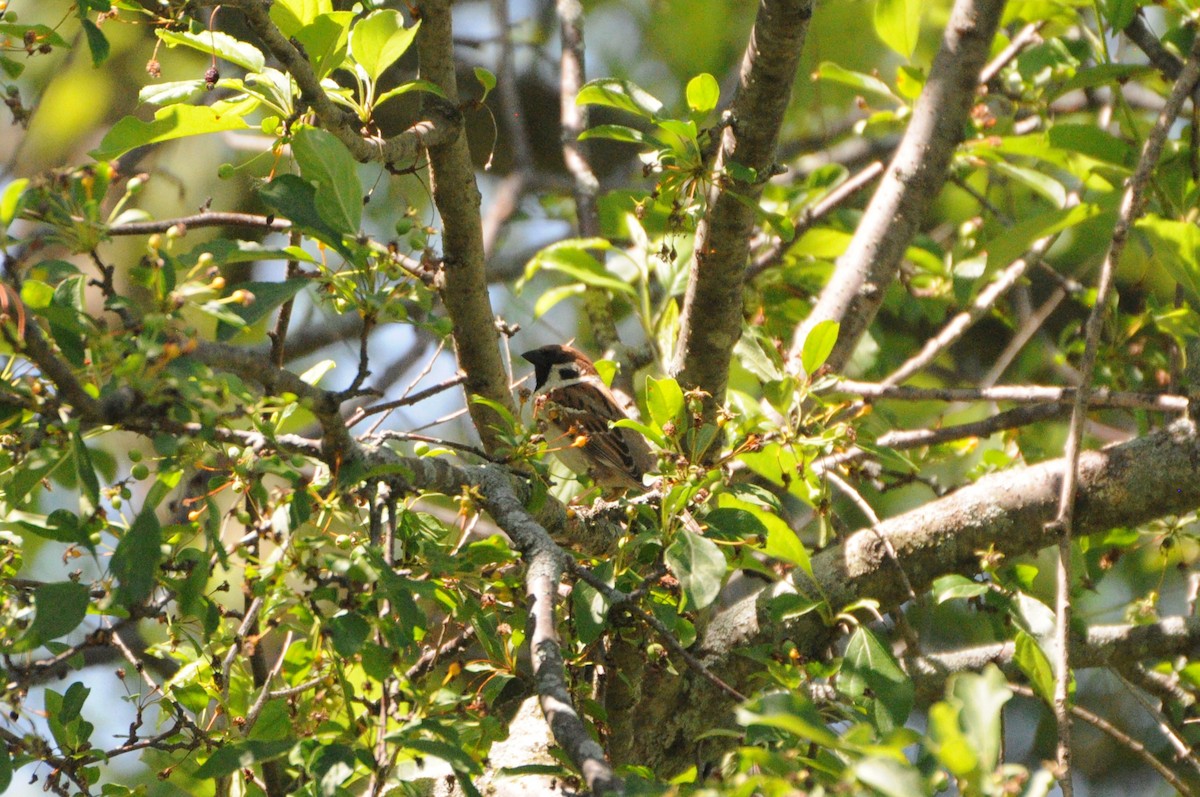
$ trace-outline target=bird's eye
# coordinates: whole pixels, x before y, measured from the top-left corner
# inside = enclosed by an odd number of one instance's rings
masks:
[[[577,378],[579,374],[578,370],[573,367],[562,367],[559,372],[560,378],[567,380]]]

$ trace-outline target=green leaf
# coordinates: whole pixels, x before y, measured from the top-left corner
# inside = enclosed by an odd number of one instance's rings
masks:
[[[159,28],[155,32],[159,39],[169,47],[184,46],[212,55],[234,64],[252,73],[261,72],[265,66],[265,57],[260,49],[223,32],[210,30],[198,32],[172,31]]]
[[[587,286],[579,282],[566,285],[554,287],[543,292],[536,301],[534,307],[534,319],[540,318],[558,303],[572,296],[580,295],[586,292]]]
[[[316,185],[315,203],[318,214],[332,228],[346,235],[357,235],[361,221],[363,190],[358,175],[356,162],[342,142],[329,132],[318,128],[304,127],[295,133],[292,139],[292,148],[303,178]]]
[[[679,581],[689,606],[694,609],[703,609],[710,605],[719,593],[727,568],[726,560],[719,546],[702,536],[688,532],[678,534],[676,539],[665,551],[665,562]]]
[[[978,756],[982,773],[991,773],[1000,765],[1003,737],[1002,707],[1012,698],[1012,693],[1003,674],[995,664],[988,664],[980,674],[960,673],[952,675],[947,686],[947,694],[961,703],[960,723],[968,738],[970,747]]]
[[[924,4],[921,0],[876,0],[874,15],[874,26],[879,37],[886,45],[905,58],[911,58],[916,47],[919,38],[921,17]]]
[[[81,23],[88,45],[94,67],[99,67],[108,58],[110,51],[110,43],[97,25],[89,19],[83,18]]]
[[[1127,142],[1116,136],[1093,125],[1059,123],[1050,128],[1043,141],[1048,143],[1050,147],[1081,155],[1121,167],[1132,168],[1136,160],[1137,150]]]
[[[591,254],[589,250],[605,250],[613,248],[610,243],[602,239],[571,239],[553,244],[541,250],[529,263],[526,268],[525,281],[540,269],[553,270],[564,274],[586,285],[609,290],[631,296],[636,296],[636,289],[629,283],[609,274],[601,261]]]
[[[91,514],[100,506],[99,484],[89,451],[83,441],[81,434],[77,430],[72,433],[72,452],[77,475],[81,486],[80,507],[81,514]]]
[[[430,81],[417,79],[400,84],[378,96],[375,101],[376,108],[389,99],[415,91],[421,91],[433,94],[446,100],[446,95],[442,88]]]
[[[1018,630],[1015,639],[1014,661],[1029,680],[1032,687],[1047,706],[1053,706],[1055,690],[1053,668],[1050,661],[1033,636],[1025,632]]]
[[[689,107],[696,113],[706,113],[716,108],[719,101],[720,91],[718,82],[711,74],[703,73],[689,80],[686,89],[686,96]]]
[[[176,81],[145,85],[138,93],[138,102],[160,106],[189,102],[201,96],[207,89],[206,81],[202,79],[192,79],[194,80]]]
[[[268,316],[283,303],[292,298],[311,282],[307,279],[294,278],[280,282],[260,282],[240,283],[237,287],[254,295],[255,299],[249,306],[233,305],[228,307],[242,322],[237,325],[222,325],[217,332],[218,339],[225,340],[235,335],[240,329],[254,325]]]
[[[840,329],[839,322],[829,319],[818,323],[810,330],[802,346],[801,361],[805,373],[811,376],[823,365],[835,346]]]
[[[474,70],[475,77],[484,89],[480,102],[486,99],[489,94],[497,86],[497,78],[491,71],[485,68],[476,66]]]
[[[351,657],[361,649],[371,630],[370,625],[360,614],[353,612],[342,612],[329,619],[326,625],[330,633],[331,641],[336,652],[343,657]]]
[[[724,540],[745,540],[753,542],[760,539],[765,540],[767,535],[767,528],[753,513],[746,509],[729,506],[722,506],[707,513],[704,517],[704,522],[707,527],[707,533]]]
[[[1067,190],[1060,182],[1042,171],[1035,169],[1016,166],[1005,161],[997,161],[990,164],[993,169],[1023,184],[1049,200],[1059,209],[1066,205]]]
[[[1116,30],[1122,30],[1131,23],[1137,11],[1138,5],[1137,0],[1105,0],[1103,5],[1105,14],[1112,28]]]
[[[990,588],[985,584],[977,582],[960,575],[954,574],[935,579],[932,588],[932,592],[938,605],[950,600],[977,597],[986,594]]]
[[[880,732],[886,734],[903,726],[913,706],[915,690],[911,681],[888,649],[875,634],[865,627],[858,626],[847,645],[838,682],[838,690],[852,698],[867,700],[871,706],[876,724]]]
[[[1046,101],[1052,101],[1073,91],[1111,85],[1128,81],[1141,79],[1155,72],[1155,67],[1149,65],[1109,63],[1078,69],[1072,77],[1052,87],[1046,94]],[[1115,0],[1119,3],[1128,3],[1133,6],[1132,0]],[[1100,132],[1099,128],[1093,128]]]
[[[651,421],[660,429],[664,429],[669,422],[677,426],[683,422],[685,405],[683,392],[674,378],[666,377],[659,379],[648,377],[646,384],[646,402]]]
[[[577,637],[581,644],[588,645],[600,638],[607,624],[609,604],[601,593],[584,581],[578,581],[572,589],[572,617]],[[593,569],[593,574],[612,587],[614,566],[612,562],[604,562]]]
[[[317,776],[318,793],[323,797],[330,797],[342,793],[340,786],[353,775],[356,762],[355,753],[350,747],[340,744],[326,744],[318,749],[311,764],[311,773]]]
[[[88,586],[80,583],[67,581],[40,584],[34,592],[35,617],[28,631],[12,648],[13,652],[25,652],[36,648],[75,630],[86,616],[90,598]]]
[[[0,194],[0,236],[4,233],[20,212],[23,206],[24,192],[29,183],[28,178],[18,178],[10,182]]]
[[[583,131],[577,139],[581,141],[592,139],[603,139],[626,143],[647,144],[645,143],[657,144],[661,143],[641,131],[627,126],[614,124],[600,124]]]
[[[234,130],[243,130],[249,127],[242,116],[236,113],[221,113],[209,106],[173,105],[157,110],[153,122],[145,122],[129,115],[116,123],[103,138],[98,148],[88,154],[98,161],[114,159],[140,146],[191,136]]]
[[[405,28],[403,17],[398,11],[381,9],[371,13],[354,25],[349,34],[350,51],[356,63],[362,67],[373,82],[378,82],[379,77],[409,49],[420,27],[420,19],[410,28]]]
[[[632,82],[614,78],[604,78],[590,82],[581,88],[576,98],[576,105],[600,105],[619,109],[649,120],[656,120],[658,112],[662,107],[662,102]]]
[[[9,749],[9,745],[0,746],[0,793],[4,793],[12,783],[13,765]]]
[[[348,49],[349,26],[355,15],[350,11],[335,11],[321,14],[295,34],[295,38],[303,47],[317,77],[322,78],[343,65]]]
[[[113,597],[121,606],[131,608],[143,602],[153,591],[161,555],[162,528],[154,511],[144,507],[128,530],[123,534],[113,554],[110,564],[110,572],[118,584]]]
[[[274,0],[270,7],[270,15],[272,20],[286,37],[292,37],[305,26],[311,23],[321,14],[332,12],[333,8],[332,0]]]
[[[228,743],[221,747],[199,767],[195,773],[195,777],[201,779],[219,778],[229,775],[238,770],[280,757],[290,751],[297,744],[293,738],[280,740],[250,740]]]
[[[827,728],[821,714],[811,700],[799,693],[779,691],[766,694],[735,711],[737,722],[744,726],[759,725],[780,730],[830,749],[840,749],[842,745],[838,737]]]
[[[931,742],[930,748],[939,761],[957,778],[968,778],[979,774],[979,757],[962,730],[959,720],[962,706],[956,702],[943,702],[933,704],[929,712],[929,734]]]
[[[1072,208],[1044,212],[1025,220],[1002,232],[984,245],[987,255],[987,270],[992,271],[1006,267],[1026,252],[1034,242],[1041,238],[1070,228],[1096,216],[1103,212],[1099,205],[1091,203],[1083,203]]]
[[[629,418],[624,418],[612,423],[613,428],[626,428],[634,430],[648,439],[661,448],[667,447],[667,441],[662,435],[661,431],[654,427],[639,422]]]
[[[422,755],[436,758],[448,763],[456,772],[471,773],[477,773],[479,769],[477,762],[467,754],[463,748],[440,741],[425,739],[401,738],[401,745],[404,749],[414,751]],[[388,735],[387,740],[392,740],[394,735]],[[402,733],[411,733],[407,731]]]
[[[31,38],[33,46],[38,47],[46,44],[56,47],[70,48],[70,44],[52,28],[41,24],[35,24],[27,25],[8,22],[0,22],[0,36],[5,36],[19,42],[24,42],[27,36]]]
[[[920,773],[913,765],[888,757],[877,755],[860,760],[853,768],[854,777],[877,793],[889,797],[909,797],[927,792]]]
[[[1153,254],[1153,262],[1166,270],[1174,280],[1186,289],[1194,300],[1200,298],[1200,231],[1193,222],[1176,221],[1153,214],[1146,214],[1135,223],[1135,230],[1148,241]]]
[[[316,189],[313,184],[296,175],[283,174],[258,189],[259,196],[267,206],[280,216],[288,219],[317,239],[337,249],[344,254],[348,254],[341,235],[323,219],[316,206]]]
[[[888,85],[878,78],[846,69],[832,62],[825,61],[819,65],[817,72],[819,78],[849,86],[857,90],[876,94],[893,101],[899,105],[903,103],[892,91]]]

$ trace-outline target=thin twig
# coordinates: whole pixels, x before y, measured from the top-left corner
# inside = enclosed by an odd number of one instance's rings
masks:
[[[882,174],[884,167],[882,162],[874,161],[835,187],[813,204],[805,208],[793,222],[795,230],[793,237],[786,241],[779,237],[774,238],[772,244],[751,263],[747,270],[747,280],[751,279],[779,264],[790,242],[796,240],[822,219],[841,206],[869,185]]]
[[[1200,773],[1200,761],[1197,757],[1192,747],[1175,728],[1169,718],[1159,709],[1124,675],[1117,672],[1117,676],[1126,687],[1134,698],[1153,719],[1158,726],[1160,731],[1175,750],[1177,758],[1183,760],[1194,770]]]
[[[206,211],[198,214],[170,219],[126,223],[112,226],[107,229],[107,234],[111,236],[123,236],[146,235],[154,233],[164,233],[174,227],[197,228],[221,226],[258,228],[279,232],[290,230],[293,224],[288,220],[248,213]]]
[[[864,514],[870,524],[870,530],[885,548],[888,557],[893,562],[911,601],[917,601],[918,597],[890,539],[879,533],[880,518],[870,505],[855,488],[834,471],[828,469],[822,475],[842,491]],[[919,655],[920,643],[915,631],[908,622],[903,611],[899,608],[890,613],[898,631],[904,639],[910,654]]]
[[[1099,345],[1100,336],[1112,288],[1113,275],[1131,229],[1143,206],[1144,194],[1170,129],[1200,75],[1200,37],[1196,37],[1188,61],[1145,143],[1140,159],[1123,195],[1109,250],[1100,269],[1094,304],[1085,326],[1085,349],[1079,369],[1083,379],[1076,394],[1067,437],[1061,496],[1057,517],[1050,525],[1059,535],[1057,571],[1056,625],[1055,640],[1057,644],[1054,701],[1059,738],[1057,756],[1059,782],[1065,797],[1072,797],[1071,761],[1070,664],[1069,638],[1071,571],[1071,544],[1076,496],[1078,488],[1078,469],[1086,411]]]
[[[898,385],[931,363],[943,352],[956,342],[978,321],[990,312],[997,302],[1021,279],[1032,264],[1038,262],[1058,238],[1058,233],[1041,238],[1031,245],[1027,253],[1002,270],[975,298],[967,309],[958,314],[935,335],[929,339],[918,353],[911,357],[882,382],[886,385]],[[1070,208],[1078,203],[1078,194],[1072,193],[1064,204],[1064,208]]]
[[[1121,744],[1152,768],[1182,795],[1190,797],[1194,794],[1187,785],[1168,767],[1151,754],[1141,742],[1120,730],[1103,718],[1088,710],[1077,706],[1069,706],[1069,712]],[[1037,700],[1039,699],[1032,689],[1023,685],[1010,682],[1008,685],[1011,690],[1020,695]]]
[[[1030,385],[999,386],[986,388],[929,388],[879,384],[850,380],[839,380],[828,387],[827,392],[843,392],[861,396],[871,400],[885,399],[907,401],[992,402],[1073,404],[1078,399],[1079,389],[1074,387],[1057,387]],[[1186,411],[1189,405],[1189,397],[1180,395],[1131,392],[1096,389],[1089,392],[1086,402],[1088,407],[1150,410],[1168,412]]]

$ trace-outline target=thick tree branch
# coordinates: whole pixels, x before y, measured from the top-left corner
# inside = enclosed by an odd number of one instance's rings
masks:
[[[947,496],[850,536],[841,543],[813,556],[814,582],[798,572],[781,587],[826,598],[834,610],[865,597],[875,598],[885,611],[908,599],[880,537],[888,538],[915,590],[924,591],[939,575],[978,573],[981,553],[989,551],[1007,557],[1024,555],[1055,543],[1056,535],[1044,526],[1056,515],[1064,465],[1061,459],[987,476]],[[1081,536],[1193,510],[1200,505],[1200,439],[1192,422],[1183,420],[1137,440],[1081,455],[1075,534]],[[716,656],[739,645],[787,638],[795,640],[805,652],[816,653],[833,633],[811,614],[790,623],[772,624],[751,599],[724,613],[711,625],[703,645]]]
[[[465,136],[428,147],[432,191],[443,225],[443,270],[440,294],[452,324],[452,334],[459,364],[466,376],[464,388],[468,398],[468,409],[486,450],[493,452],[501,445],[497,426],[503,421],[493,410],[470,399],[479,395],[513,411],[514,407],[499,347],[499,338],[487,288],[484,244],[480,212],[481,200]],[[453,54],[450,4],[449,0],[426,0],[419,4],[422,26],[417,41],[422,77],[440,86],[454,104],[459,101]]]
[[[837,343],[826,363],[834,370],[842,370],[883,302],[885,290],[894,280],[905,251],[926,215],[926,211],[943,186],[951,156],[962,139],[981,72],[1005,4],[1003,0],[956,0],[939,50],[924,89],[913,110],[912,119],[896,153],[834,273],[809,317],[798,329],[792,344],[792,358],[798,370],[800,351],[810,330],[819,322],[832,319],[841,325]]]
[[[812,10],[811,0],[762,0],[742,63],[739,85],[732,102],[713,171],[715,176],[707,207],[696,234],[695,251],[680,320],[680,336],[671,368],[686,388],[699,388],[708,394],[703,408],[709,420],[724,399],[732,350],[740,335],[743,322],[742,292],[755,218],[755,206],[764,186],[775,170],[774,160],[780,127],[788,104]],[[751,182],[735,178],[729,167],[754,170]]]
[[[1044,526],[1056,514],[1064,462],[1057,460],[988,476],[948,496],[858,532],[812,557],[813,581],[798,570],[767,593],[749,597],[718,614],[708,626],[696,652],[707,666],[736,687],[754,675],[755,665],[735,652],[748,646],[794,644],[803,655],[818,656],[836,639],[836,630],[825,625],[816,611],[783,623],[771,620],[771,596],[792,591],[825,600],[835,612],[856,600],[874,598],[885,612],[904,602],[909,595],[883,540],[889,542],[915,591],[922,592],[939,576],[955,573],[970,575],[979,572],[981,555],[1020,556],[1054,544],[1057,536]],[[1193,510],[1200,505],[1200,437],[1191,421],[1184,420],[1131,442],[1084,454],[1079,465],[1080,484],[1075,533],[1085,535]],[[723,710],[733,706],[726,696],[703,679],[690,673],[647,685],[626,710],[635,715],[649,709],[645,701],[654,700],[654,715],[671,717],[655,738],[631,741],[628,749],[612,750],[617,758],[664,766],[689,758],[682,749],[694,746],[687,738],[720,722]]]

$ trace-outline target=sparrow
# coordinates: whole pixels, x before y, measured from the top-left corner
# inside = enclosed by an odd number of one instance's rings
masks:
[[[600,377],[590,359],[576,348],[562,345],[548,345],[521,354],[535,369],[534,420],[558,457],[572,472],[589,475],[595,484],[603,488],[646,490],[642,477],[654,468],[656,459],[643,436],[629,428],[613,428],[612,423],[629,417]]]

